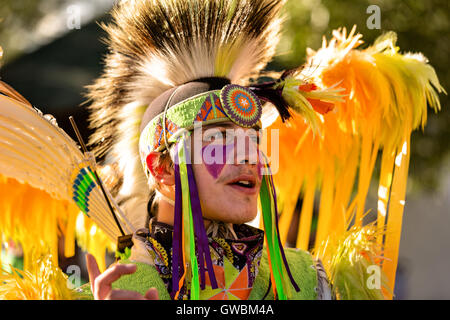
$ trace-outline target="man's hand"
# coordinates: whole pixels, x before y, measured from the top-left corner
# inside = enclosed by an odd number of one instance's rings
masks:
[[[112,283],[117,280],[123,275],[135,273],[136,269],[136,265],[132,264],[120,264],[118,263],[111,267],[101,274],[95,258],[91,254],[87,254],[86,259],[90,282],[91,286],[91,290],[96,300],[158,300],[158,293],[156,288],[151,288],[146,292],[145,296],[143,296],[137,292],[125,290],[112,289]]]

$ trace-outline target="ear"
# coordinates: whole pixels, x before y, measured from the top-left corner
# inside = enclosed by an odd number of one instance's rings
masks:
[[[146,159],[147,166],[152,176],[160,183],[169,186],[173,186],[175,183],[175,179],[174,172],[169,163],[161,163],[160,158],[162,153],[158,152],[151,152]]]

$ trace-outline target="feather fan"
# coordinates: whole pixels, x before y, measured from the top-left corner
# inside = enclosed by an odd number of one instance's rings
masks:
[[[2,209],[0,215],[0,231],[3,237],[12,239],[20,243],[24,248],[24,253],[28,254],[33,246],[40,246],[38,239],[46,242],[45,247],[50,247],[56,262],[57,256],[58,226],[66,237],[66,254],[73,255],[73,250],[76,216],[80,210],[101,228],[111,241],[115,241],[121,235],[95,174],[95,161],[80,151],[77,145],[63,130],[58,127],[54,118],[49,115],[44,115],[38,110],[14,98],[18,96],[12,89],[0,95],[0,205]],[[116,205],[116,212],[126,233],[135,231]],[[104,265],[104,249],[103,252],[96,252]],[[31,261],[25,255],[25,269]],[[107,192],[110,201],[114,203],[112,198]],[[78,206],[78,211],[74,205]]]

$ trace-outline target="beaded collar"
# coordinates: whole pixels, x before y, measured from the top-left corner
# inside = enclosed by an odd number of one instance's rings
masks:
[[[251,291],[255,279],[257,275],[264,241],[264,231],[245,224],[233,225],[233,229],[238,239],[235,239],[218,236],[213,238],[210,232],[208,239],[212,262],[219,288],[213,290],[210,284],[208,275],[206,273],[206,288],[200,292],[201,299],[222,300],[247,299]],[[173,227],[167,224],[156,221],[154,217],[150,222],[149,229],[141,229],[136,235],[136,239],[143,242],[154,262],[156,268],[165,284],[168,291],[171,292],[172,282],[172,247]],[[179,299],[189,299],[189,293],[184,284],[179,295]]]

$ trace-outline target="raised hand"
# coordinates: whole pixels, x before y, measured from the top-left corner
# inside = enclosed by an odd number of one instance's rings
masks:
[[[157,289],[155,288],[150,288],[144,296],[137,292],[128,290],[112,289],[112,283],[117,280],[123,275],[131,274],[136,272],[136,265],[132,264],[121,264],[117,263],[109,268],[104,272],[100,273],[95,257],[90,254],[86,254],[86,259],[90,282],[91,286],[91,290],[96,300],[159,300]]]

